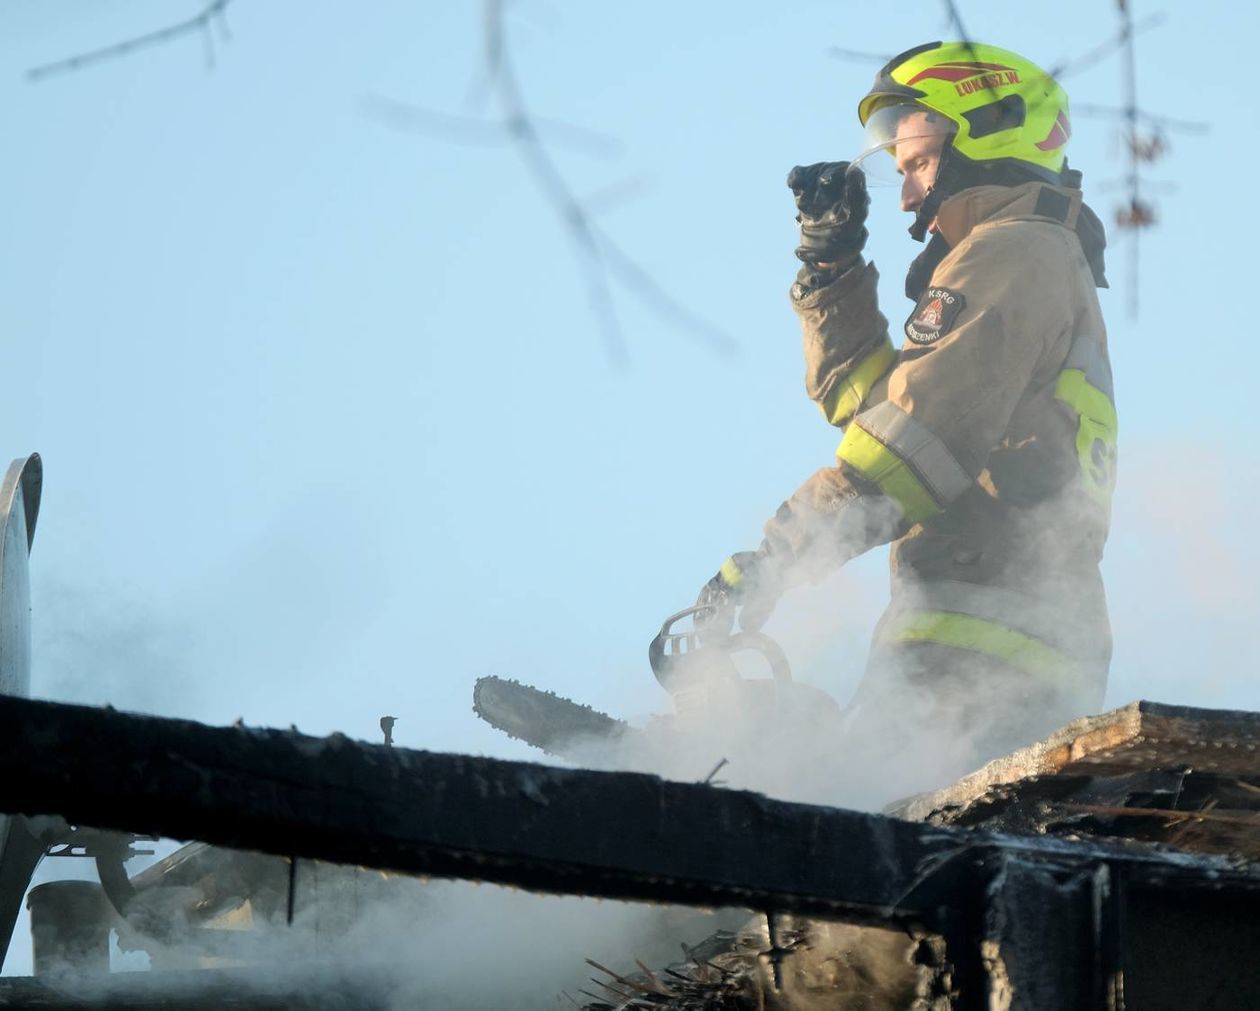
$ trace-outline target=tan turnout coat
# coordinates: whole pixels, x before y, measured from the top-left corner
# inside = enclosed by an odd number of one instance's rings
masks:
[[[1075,228],[1082,204],[1080,192],[1031,182],[1020,187],[975,187],[943,202],[937,226],[950,248],[893,344],[877,303],[875,266],[861,261],[821,289],[793,287],[792,300],[803,325],[807,391],[831,422],[846,429],[837,465],[820,470],[791,497],[765,527],[771,546],[796,558],[795,573],[816,578],[873,545],[891,540],[892,602],[877,630],[864,692],[895,682],[922,690],[978,693],[1003,705],[1048,704],[1055,720],[1098,708],[1110,653],[1110,637],[1099,567],[1108,526],[1116,457],[1116,425],[1105,331],[1092,275]]]

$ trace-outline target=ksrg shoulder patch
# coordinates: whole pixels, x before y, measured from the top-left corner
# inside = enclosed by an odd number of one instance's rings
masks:
[[[915,344],[924,345],[932,344],[947,333],[965,304],[964,295],[951,289],[940,287],[930,287],[925,290],[905,324],[904,330],[907,338]]]

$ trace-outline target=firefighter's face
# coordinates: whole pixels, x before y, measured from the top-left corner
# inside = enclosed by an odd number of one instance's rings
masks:
[[[944,145],[950,131],[948,122],[941,117],[924,112],[904,116],[898,123],[895,147],[896,172],[902,177],[901,206],[902,211],[917,212],[935,181]],[[929,228],[935,232],[935,221]]]

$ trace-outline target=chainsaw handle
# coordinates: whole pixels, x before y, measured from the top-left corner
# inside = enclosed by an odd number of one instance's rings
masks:
[[[651,669],[660,682],[664,685],[669,675],[669,668],[678,658],[698,649],[699,638],[694,625],[694,615],[702,611],[717,611],[713,606],[696,606],[674,613],[665,619],[658,633],[650,642],[648,652]],[[678,633],[672,631],[674,624],[687,617],[693,617],[693,627],[689,631]]]
[[[782,648],[765,633],[745,631],[730,633],[711,628],[702,632],[698,629],[696,619],[702,612],[711,614],[717,610],[713,605],[697,605],[668,616],[649,645],[649,660],[652,671],[662,685],[668,689],[674,667],[688,655],[702,649],[723,653],[728,658],[739,652],[755,652],[762,656],[769,666],[774,680],[784,682],[792,681],[789,662]],[[675,632],[672,626],[689,616],[693,620],[692,628],[682,632]],[[732,663],[731,670],[737,678],[738,672]],[[702,636],[708,639],[708,646],[702,644]]]
[[[763,632],[740,632],[731,636],[729,652],[734,653],[744,651],[756,652],[766,660],[774,680],[782,682],[792,682],[792,677],[789,662],[782,648],[778,643]]]

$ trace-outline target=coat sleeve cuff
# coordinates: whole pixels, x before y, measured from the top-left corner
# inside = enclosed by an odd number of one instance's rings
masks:
[[[873,263],[867,263],[860,255],[855,262],[838,273],[821,272],[806,265],[798,274],[797,281],[791,286],[790,295],[797,312],[826,307],[843,300],[866,282],[873,290],[879,275]]]

